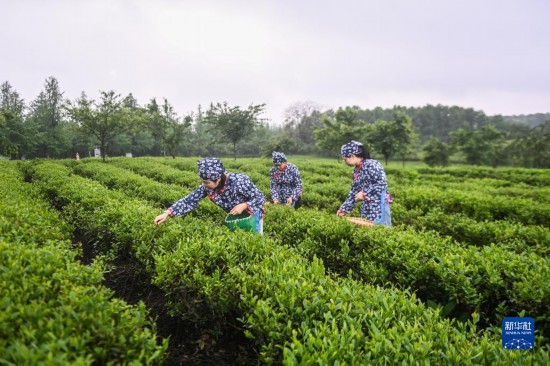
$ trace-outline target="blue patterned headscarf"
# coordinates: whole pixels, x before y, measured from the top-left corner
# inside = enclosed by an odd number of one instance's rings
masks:
[[[198,161],[198,173],[201,179],[206,180],[214,181],[221,177],[225,172],[225,168],[220,160],[216,158],[208,158],[208,157]]]
[[[353,140],[341,146],[341,155],[345,157],[349,157],[352,155],[356,155],[360,153],[360,151],[359,147],[364,145],[360,142],[358,142]]]
[[[285,154],[281,152],[273,151],[272,153],[273,161],[274,165],[279,165],[287,161]]]

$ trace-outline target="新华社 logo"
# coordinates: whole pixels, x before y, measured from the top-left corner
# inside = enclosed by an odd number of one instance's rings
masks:
[[[535,343],[535,326],[534,319],[529,317],[508,317],[503,319],[502,324],[502,344],[504,348],[512,350],[529,350],[533,348]]]

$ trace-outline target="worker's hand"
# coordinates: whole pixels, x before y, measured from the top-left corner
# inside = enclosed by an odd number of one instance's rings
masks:
[[[344,214],[348,214],[344,211],[339,209],[337,212],[337,216],[338,216],[340,217],[346,215]]]
[[[292,197],[289,197],[286,202],[286,205],[291,205],[293,201]]]
[[[170,215],[168,211],[165,212],[159,215],[154,219],[154,223],[157,225],[159,225],[165,221],[168,217]]]
[[[364,192],[360,191],[362,192],[360,192],[355,195],[355,199],[356,201],[360,201],[365,200],[370,201],[370,199],[366,196]]]
[[[248,206],[247,203],[243,203],[236,205],[229,213],[232,215],[236,215],[240,214],[245,210],[249,207]]]
[[[273,200],[274,205],[275,204],[279,204],[281,202],[278,200]]]

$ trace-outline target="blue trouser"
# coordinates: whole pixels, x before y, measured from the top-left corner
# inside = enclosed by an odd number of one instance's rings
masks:
[[[381,201],[381,214],[379,218],[374,221],[375,224],[380,225],[384,225],[390,227],[392,226],[391,221],[390,203],[386,201],[386,190],[382,190],[380,197]]]
[[[292,201],[291,206],[292,206],[296,209],[299,209],[297,208],[301,207],[301,197],[296,201]]]
[[[255,232],[258,233],[263,234],[263,219],[262,217],[263,215],[261,211],[259,211],[254,214],[255,215],[255,219],[256,225]]]

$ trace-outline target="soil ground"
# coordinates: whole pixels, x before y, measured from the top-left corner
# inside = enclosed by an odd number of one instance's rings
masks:
[[[119,257],[114,269],[105,274],[104,285],[113,290],[116,297],[124,300],[130,304],[136,304],[142,301],[149,310],[150,317],[155,321],[159,338],[169,338],[168,356],[163,365],[253,365],[257,364],[257,351],[250,340],[245,337],[243,331],[237,327],[224,322],[225,326],[220,329],[220,323],[204,323],[198,324],[190,320],[186,320],[170,316],[167,304],[168,300],[164,292],[152,284],[149,276],[139,271],[138,266],[134,259]],[[89,244],[82,244],[83,254],[82,262],[89,263],[93,260],[94,254]],[[87,243],[83,239],[80,243]]]

